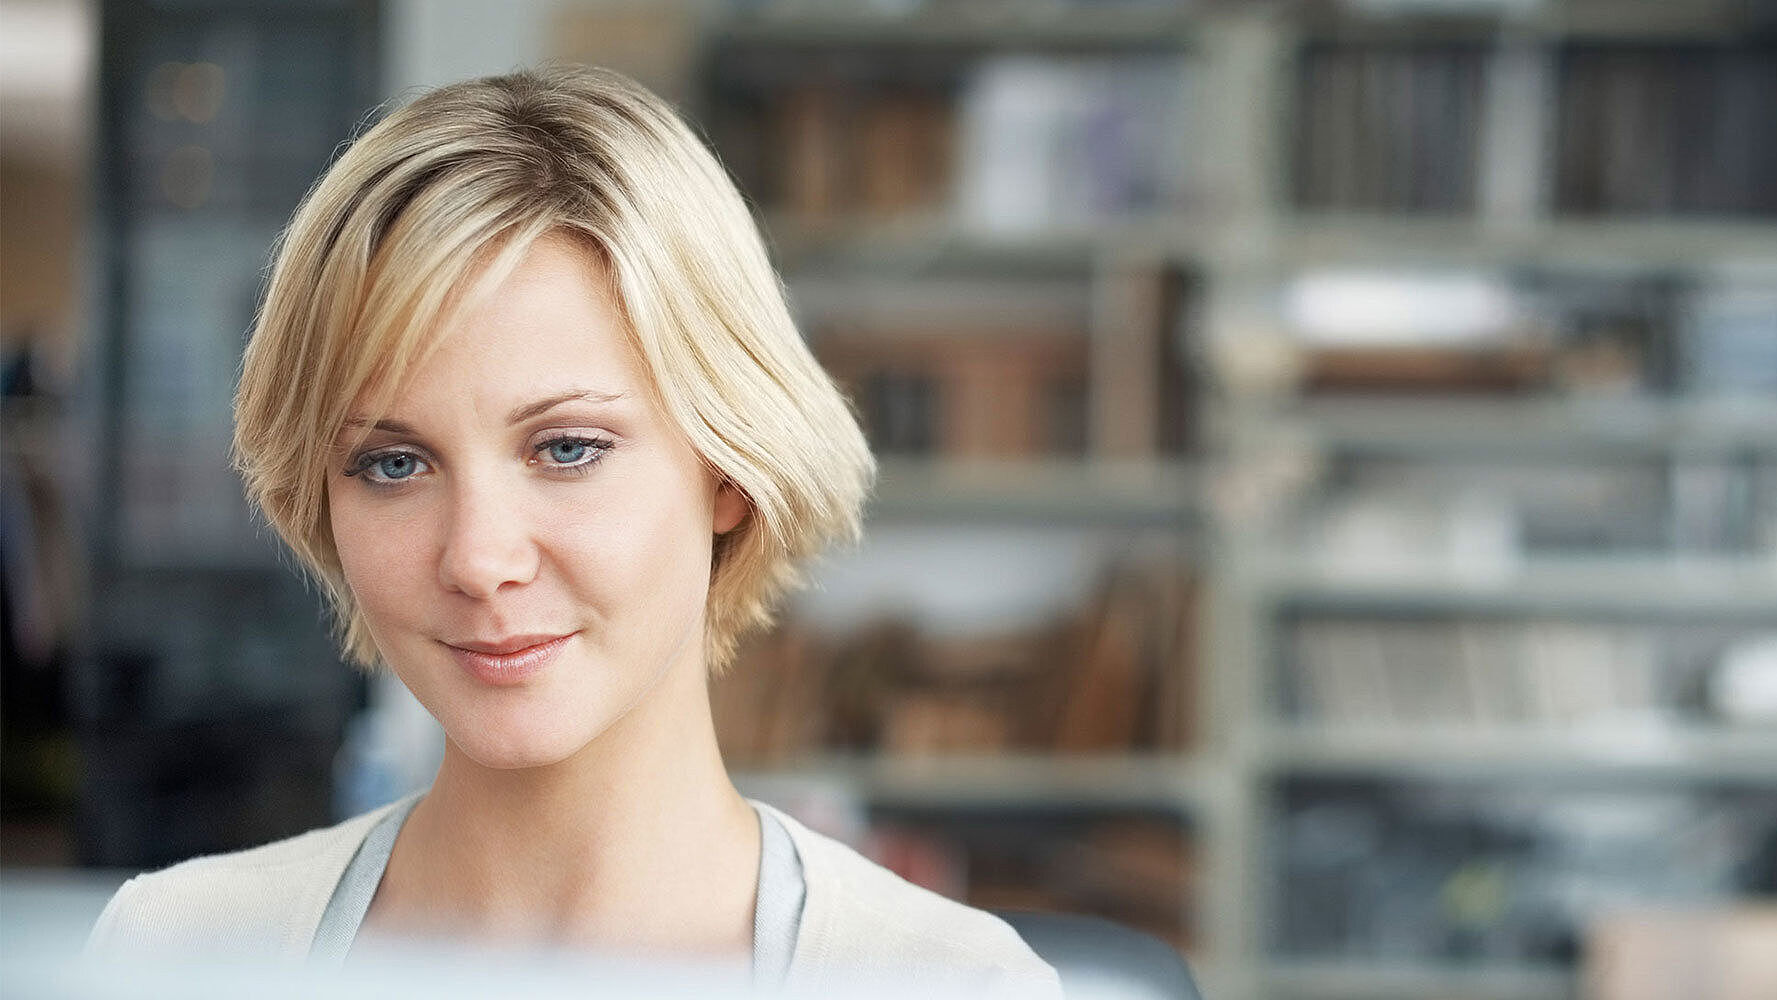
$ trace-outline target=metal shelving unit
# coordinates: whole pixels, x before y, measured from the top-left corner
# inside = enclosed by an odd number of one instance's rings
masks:
[[[1067,757],[1028,755],[920,759],[829,757],[736,775],[749,794],[835,786],[868,801],[920,805],[1171,806],[1190,818],[1204,861],[1200,896],[1180,904],[1205,933],[1194,965],[1208,995],[1220,1000],[1359,997],[1554,1000],[1575,995],[1575,976],[1562,969],[1285,961],[1266,953],[1280,875],[1264,848],[1274,834],[1273,784],[1294,776],[1331,775],[1449,781],[1540,779],[1586,784],[1776,782],[1777,743],[1766,735],[1693,727],[1567,731],[1371,732],[1284,724],[1277,715],[1272,679],[1274,622],[1285,608],[1471,613],[1582,613],[1761,623],[1777,619],[1777,562],[1769,559],[1537,559],[1468,575],[1395,568],[1354,576],[1279,554],[1274,524],[1233,511],[1214,495],[1267,461],[1279,440],[1314,454],[1358,453],[1410,460],[1447,453],[1541,459],[1577,457],[1659,461],[1772,454],[1777,408],[1768,402],[1721,406],[1635,399],[1341,403],[1231,397],[1206,413],[1210,460],[1111,467],[1048,461],[990,466],[887,461],[872,516],[896,521],[999,519],[1187,526],[1200,535],[1210,586],[1201,610],[1200,746],[1194,754]],[[763,220],[779,265],[838,262],[904,271],[967,265],[1087,266],[1141,256],[1188,265],[1203,277],[1202,343],[1222,347],[1264,330],[1277,283],[1299,268],[1429,266],[1709,275],[1731,261],[1777,266],[1777,221],[1563,218],[1546,213],[1407,216],[1296,210],[1290,206],[1286,141],[1296,47],[1308,36],[1459,39],[1544,50],[1572,39],[1719,37],[1727,29],[1708,13],[1659,11],[1640,4],[1613,18],[1551,2],[1529,18],[1513,14],[1412,22],[1322,23],[1281,8],[1139,9],[1028,17],[997,6],[992,15],[836,16],[801,8],[735,20],[714,30],[712,41],[807,47],[1072,51],[1173,48],[1195,66],[1203,176],[1217,193],[1215,204],[1015,237],[975,232],[937,212],[886,221],[861,217],[817,220],[766,212]]]

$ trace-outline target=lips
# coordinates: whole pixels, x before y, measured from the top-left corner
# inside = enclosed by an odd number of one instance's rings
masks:
[[[559,636],[537,635],[515,636],[491,642],[468,641],[461,644],[447,643],[452,656],[469,674],[485,684],[500,686],[517,684],[539,672],[574,638],[577,632]]]
[[[505,655],[514,653],[546,643],[559,638],[565,638],[565,634],[555,633],[553,634],[538,634],[520,635],[488,642],[470,641],[454,642],[448,644],[460,649],[494,655]]]

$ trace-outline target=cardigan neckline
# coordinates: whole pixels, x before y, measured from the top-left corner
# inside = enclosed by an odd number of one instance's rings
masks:
[[[807,894],[803,863],[782,815],[749,798],[760,827],[761,849],[756,885],[751,962],[753,983],[757,986],[781,986],[790,972]],[[392,854],[393,845],[407,819],[426,791],[421,789],[388,806],[366,832],[337,881],[316,928],[309,951],[309,960],[335,967],[342,965],[351,953]]]

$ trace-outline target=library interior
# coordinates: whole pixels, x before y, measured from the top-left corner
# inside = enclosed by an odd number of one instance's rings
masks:
[[[305,193],[351,138],[421,88],[547,62],[610,66],[670,101],[711,147],[755,213],[802,336],[853,405],[880,467],[860,544],[825,556],[710,691],[724,759],[737,786],[933,891],[987,910],[1099,917],[1181,957],[1209,1000],[1750,1000],[1777,996],[1777,8],[1766,0],[409,0],[5,0],[0,13],[0,320],[4,336],[4,677],[0,684],[0,976],[61,996],[21,943],[81,934],[126,876],[332,824],[427,786],[443,752],[443,731],[391,673],[353,670],[329,632],[323,597],[245,500],[229,452],[236,381],[277,238]]]

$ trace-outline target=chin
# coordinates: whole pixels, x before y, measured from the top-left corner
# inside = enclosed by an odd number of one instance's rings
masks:
[[[444,713],[436,713],[450,742],[469,760],[489,769],[510,770],[550,766],[570,758],[606,734],[615,720],[609,712],[585,704],[593,698],[574,698],[563,690],[510,699],[473,699],[444,706]],[[562,711],[578,699],[582,711],[575,712]]]
[[[518,770],[555,765],[573,756],[596,738],[596,734],[582,738],[544,738],[537,733],[516,732],[508,734],[483,731],[459,737],[446,729],[451,741],[468,759],[485,768],[496,770]]]
[[[502,688],[487,687],[458,674],[453,663],[440,671],[419,673],[414,679],[423,683],[414,693],[440,723],[451,745],[467,760],[487,769],[508,771],[552,766],[566,761],[605,738],[654,693],[662,677],[641,678],[579,658],[552,663],[544,674],[527,684]]]

